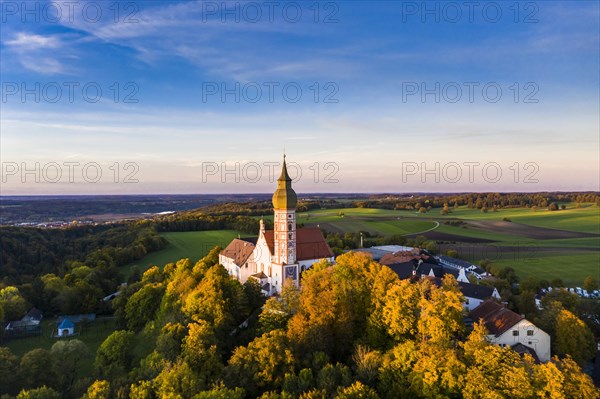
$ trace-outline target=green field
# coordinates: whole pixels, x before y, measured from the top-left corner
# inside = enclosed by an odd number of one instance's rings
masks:
[[[422,234],[433,240],[452,243],[449,247],[442,244],[441,248],[457,248],[461,257],[476,263],[485,257],[499,265],[513,267],[521,277],[536,276],[547,279],[560,278],[569,286],[580,286],[587,275],[600,276],[600,208],[586,203],[582,208],[570,208],[552,212],[544,210],[533,211],[527,208],[513,208],[484,213],[479,210],[462,207],[455,209],[448,215],[441,215],[437,209],[425,214],[419,214],[414,211],[361,208],[331,209],[297,213],[297,223],[307,226],[319,226],[327,231],[343,233],[365,231],[382,236]],[[224,247],[239,234],[249,236],[235,231],[212,231],[165,233],[161,234],[170,244],[162,250],[148,255],[140,261],[126,267],[130,270],[134,265],[143,270],[153,265],[163,265],[186,257],[196,261],[217,245]],[[466,222],[461,226],[448,225],[444,223],[458,220]],[[559,237],[545,236],[551,233],[563,235]],[[503,222],[503,218],[509,218],[513,223]],[[264,218],[272,220],[272,215]]]
[[[486,213],[476,209],[469,209],[465,207],[460,207],[448,215],[443,216],[439,214],[435,216],[440,220],[457,218],[468,220],[501,220],[505,217],[509,218],[512,222],[525,224],[533,226],[598,234],[600,234],[600,208],[594,205],[587,204],[580,208],[576,208],[568,205],[567,209],[558,211],[538,210],[535,211],[529,208],[517,208],[501,209],[496,212],[489,211]]]
[[[307,225],[318,225],[330,231],[348,232],[367,231],[385,236],[393,234],[413,235],[419,233],[441,242],[450,240],[453,244],[443,248],[457,248],[462,257],[475,263],[484,258],[488,258],[498,265],[513,267],[522,278],[533,276],[546,279],[561,278],[569,286],[580,286],[587,275],[600,276],[600,208],[594,205],[587,204],[580,208],[570,206],[565,210],[554,211],[513,208],[484,213],[479,210],[462,207],[455,209],[448,215],[441,215],[437,209],[425,214],[418,214],[413,211],[403,211],[357,208],[321,210],[298,214],[298,222]],[[445,221],[465,221],[463,226],[445,225]],[[550,238],[550,232],[565,236],[560,238]],[[578,233],[592,234],[597,236],[577,237]],[[512,223],[502,222],[507,217]],[[476,243],[482,239],[489,242]]]
[[[84,377],[92,375],[95,353],[100,345],[115,329],[115,323],[113,318],[97,318],[95,322],[90,324],[86,329],[80,332],[80,334],[71,338],[80,340],[86,344],[90,353],[84,360],[79,371],[79,377]],[[60,339],[51,337],[56,326],[56,320],[44,320],[42,323],[42,334],[38,336],[29,337],[10,340],[2,344],[11,350],[16,356],[21,357],[29,351],[36,348],[51,349],[52,345]]]
[[[151,253],[140,260],[125,267],[128,273],[133,267],[137,267],[139,271],[143,271],[154,265],[161,267],[168,263],[176,261],[183,258],[189,258],[194,262],[202,258],[212,249],[216,246],[226,247],[230,241],[239,235],[243,236],[247,236],[247,234],[231,230],[212,230],[209,231],[175,232],[163,233],[159,234],[166,239],[169,243],[166,247],[159,251]]]
[[[382,236],[415,234],[427,231],[436,227],[437,223],[426,216],[420,218],[412,212],[375,209],[353,208],[347,208],[345,209],[337,209],[313,211],[298,214],[297,222],[308,226],[309,225],[313,226],[318,225],[326,230],[343,233],[350,232],[366,231],[373,234],[377,234]]]

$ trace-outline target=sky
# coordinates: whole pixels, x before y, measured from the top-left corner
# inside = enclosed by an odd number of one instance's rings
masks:
[[[1,195],[179,193],[252,193],[272,191],[285,150],[296,192],[386,192],[557,191],[600,190],[600,2],[594,1],[426,1],[232,1],[0,1],[0,78],[1,82],[0,123]]]

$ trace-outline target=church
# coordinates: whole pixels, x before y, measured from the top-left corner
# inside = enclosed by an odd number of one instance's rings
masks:
[[[258,238],[247,239],[239,238],[232,241],[219,255],[219,263],[225,267],[230,275],[236,278],[242,283],[253,277],[260,283],[263,293],[270,295],[278,294],[286,280],[292,280],[294,284],[299,285],[301,274],[315,263],[321,260],[334,261],[334,255],[319,228],[315,227],[296,228],[296,216],[297,196],[292,187],[292,181],[288,174],[284,155],[282,171],[277,183],[277,188],[272,198],[274,213],[274,230],[266,230],[262,218],[260,222]]]

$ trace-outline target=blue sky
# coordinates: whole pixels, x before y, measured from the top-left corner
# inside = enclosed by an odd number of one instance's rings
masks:
[[[599,88],[600,54],[598,1],[480,2],[470,10],[468,2],[390,2],[386,1],[290,2],[220,2],[102,1],[33,1],[25,3],[2,0],[1,60],[2,82],[1,122],[2,194],[115,193],[223,193],[272,191],[268,162],[280,162],[283,148],[302,173],[295,186],[299,192],[520,191],[600,190]]]

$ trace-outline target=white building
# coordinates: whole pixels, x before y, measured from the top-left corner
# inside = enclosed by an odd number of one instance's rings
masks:
[[[469,282],[460,281],[458,283],[464,298],[464,302],[463,304],[464,308],[470,311],[476,308],[482,304],[486,300],[492,298],[499,300],[502,298],[499,293],[495,287],[469,283]]]
[[[475,322],[482,320],[489,334],[488,339],[491,343],[503,346],[509,346],[521,353],[524,352],[535,354],[539,361],[546,362],[550,360],[551,356],[551,340],[548,334],[520,315],[508,309],[502,305],[492,300],[487,300],[469,313],[469,317]]]
[[[219,255],[219,262],[227,269],[229,274],[235,277],[243,283],[250,278],[255,278],[260,282],[265,294],[270,295],[279,292],[286,280],[291,280],[298,286],[301,273],[322,259],[333,262],[335,257],[318,227],[309,227],[296,229],[296,213],[297,197],[295,192],[292,188],[291,179],[288,174],[284,156],[282,172],[278,180],[278,186],[272,198],[274,210],[274,230],[266,230],[262,219],[260,222],[259,237],[255,240],[234,239]]]

